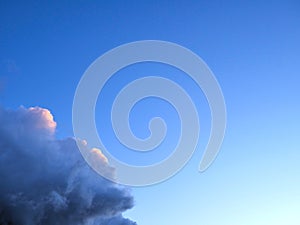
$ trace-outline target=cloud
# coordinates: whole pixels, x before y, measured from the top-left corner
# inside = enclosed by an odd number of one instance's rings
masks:
[[[56,139],[55,134],[56,125],[50,112],[46,109],[36,107],[27,109],[22,107],[17,110],[8,110],[0,108],[0,176],[1,180],[0,191],[0,224],[29,225],[79,225],[83,224],[92,225],[136,225],[136,223],[124,218],[121,213],[133,207],[133,199],[129,190],[125,187],[106,180],[98,175],[86,164],[77,148],[76,141],[72,138],[60,140]],[[110,167],[106,158],[98,148],[89,149],[86,142],[80,141],[86,146],[87,152],[97,165],[113,176],[114,169]]]

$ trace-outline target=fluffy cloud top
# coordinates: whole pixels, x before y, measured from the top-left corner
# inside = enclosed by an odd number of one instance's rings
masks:
[[[57,140],[55,136],[56,125],[51,114],[48,110],[37,107],[27,109],[22,107],[17,110],[10,110],[0,109],[0,177],[1,181],[0,188],[0,225],[12,224],[17,225],[79,225],[83,224],[92,225],[132,225],[137,224],[122,217],[122,212],[133,207],[133,199],[127,188],[105,180],[88,167],[77,148],[76,141],[72,138]],[[99,149],[92,148],[87,150],[96,163],[109,173],[113,174],[113,168],[110,167],[106,158]]]

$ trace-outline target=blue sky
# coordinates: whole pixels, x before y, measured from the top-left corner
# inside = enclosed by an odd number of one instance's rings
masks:
[[[0,1],[0,59],[1,65],[0,82],[1,86],[0,99],[1,106],[14,109],[22,105],[26,107],[39,106],[49,108],[58,124],[57,136],[61,138],[73,135],[71,118],[73,96],[77,85],[83,73],[94,60],[108,50],[128,42],[149,39],[155,39],[175,42],[190,49],[204,59],[216,76],[222,88],[226,102],[228,116],[226,136],[221,151],[214,164],[204,173],[197,173],[198,164],[209,135],[209,111],[201,90],[197,91],[191,82],[185,80],[181,83],[188,87],[202,116],[200,141],[196,153],[188,164],[180,173],[163,183],[147,187],[132,189],[136,206],[125,214],[142,225],[190,224],[223,225],[267,225],[295,225],[300,224],[299,212],[300,208],[300,145],[299,141],[300,125],[300,95],[299,90],[300,76],[300,6],[299,1],[175,1],[171,3],[167,1],[113,1],[109,2],[83,1],[76,1],[72,3],[65,1],[39,3],[34,1]],[[146,112],[152,108],[153,115],[170,115],[169,126],[176,127],[177,119],[171,108],[156,100],[152,99],[147,107],[139,106],[133,110],[133,129],[143,137],[147,135],[147,131],[140,124],[148,118]],[[170,78],[179,79],[183,75],[169,68],[165,68],[158,65],[144,65],[134,69],[129,68],[121,73],[130,74],[161,73]],[[97,121],[102,121],[114,88],[121,84],[112,82],[111,86],[107,86],[108,92],[103,94],[103,101],[97,104]],[[176,129],[172,129],[166,142],[171,144],[176,140]],[[107,145],[115,146],[116,142],[109,136],[110,132],[109,128],[105,134]],[[145,163],[151,162],[167,153],[163,152],[145,159]],[[132,157],[121,154],[120,157],[131,163]],[[155,104],[161,105],[163,111],[159,113]]]

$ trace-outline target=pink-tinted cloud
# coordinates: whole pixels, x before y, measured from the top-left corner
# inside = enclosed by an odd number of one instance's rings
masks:
[[[55,139],[55,132],[56,124],[50,111],[39,107],[29,108],[21,107],[17,110],[0,109],[0,175],[1,179],[0,192],[0,224],[34,225],[38,224],[49,225],[63,224],[72,225],[88,224],[93,225],[132,225],[136,223],[122,217],[122,212],[133,206],[133,200],[128,189],[108,181],[101,177],[89,167],[83,159],[78,149],[74,138],[59,140]],[[89,148],[86,142],[82,141],[86,146],[88,156],[93,158],[95,163],[113,176],[114,170],[109,166],[109,162],[99,149]]]

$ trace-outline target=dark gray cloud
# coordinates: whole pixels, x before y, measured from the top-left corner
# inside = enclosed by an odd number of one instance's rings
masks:
[[[128,189],[103,179],[87,166],[81,155],[73,138],[58,140],[54,137],[56,125],[51,114],[48,110],[36,107],[27,109],[22,107],[17,110],[10,110],[0,109],[0,225],[12,224],[17,225],[79,225],[83,224],[92,225],[135,225],[136,223],[124,218],[121,213],[133,206],[133,199]],[[99,149],[89,150],[87,146],[87,151],[95,155],[96,162],[109,173],[113,174],[114,170],[109,165],[106,158]]]

